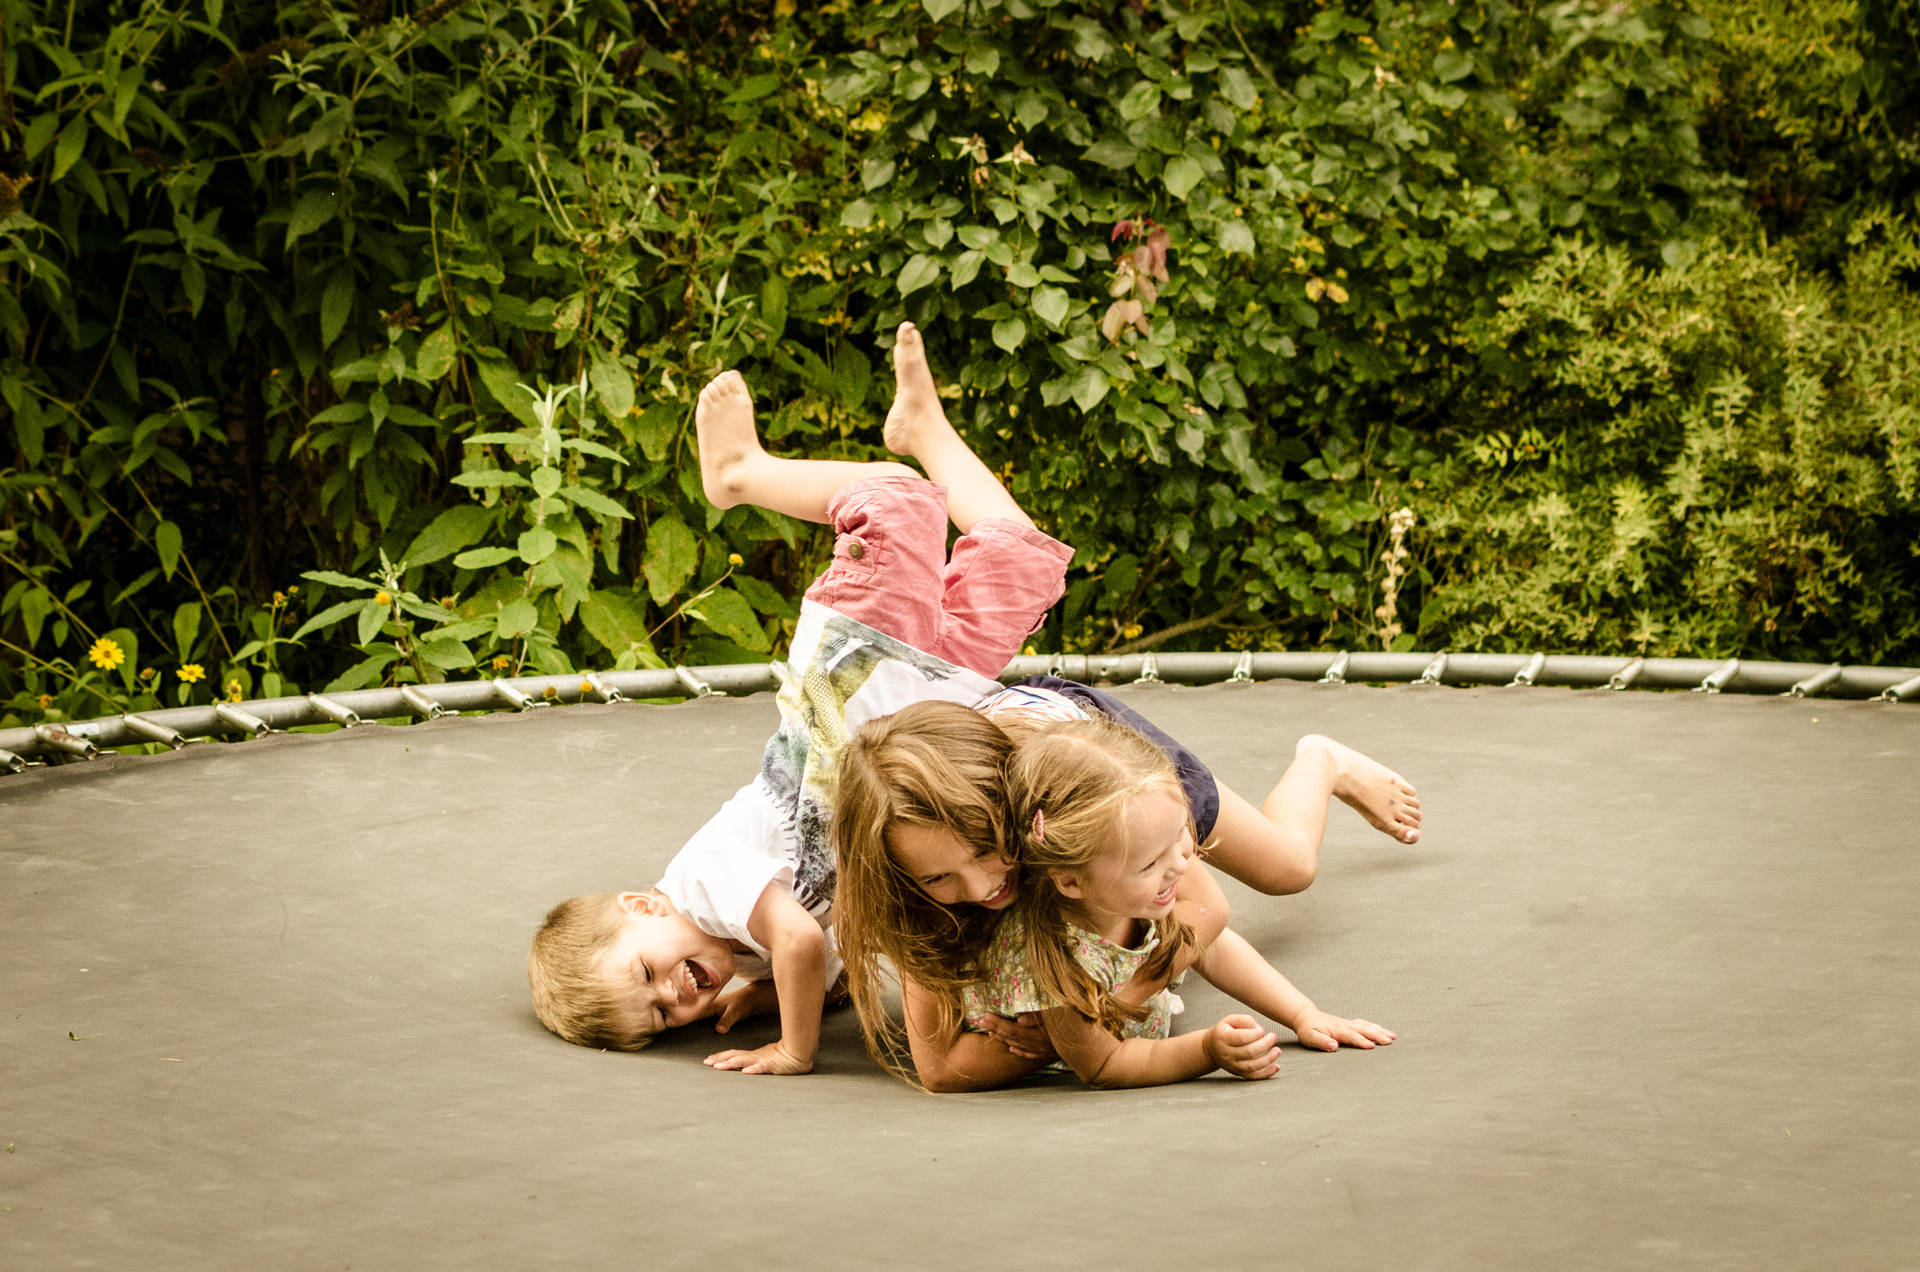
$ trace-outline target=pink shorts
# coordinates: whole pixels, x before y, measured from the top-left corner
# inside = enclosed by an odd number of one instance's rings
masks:
[[[884,476],[853,483],[838,492],[827,508],[837,537],[832,562],[806,593],[806,598],[926,652],[989,677],[997,676],[1063,593],[1065,571],[1074,549],[1033,528],[1004,518],[983,518],[947,552],[946,487],[917,477]]]

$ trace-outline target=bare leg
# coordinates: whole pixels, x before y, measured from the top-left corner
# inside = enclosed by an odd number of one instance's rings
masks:
[[[1319,735],[1307,735],[1297,744],[1295,759],[1259,809],[1221,783],[1221,807],[1209,860],[1246,884],[1272,896],[1303,891],[1315,878],[1330,800],[1336,798],[1354,808],[1377,829],[1406,844],[1418,841],[1422,814],[1416,790],[1390,770],[1353,749]]]
[[[894,354],[896,397],[885,421],[884,436],[889,449],[919,461],[929,478],[947,487],[949,517],[963,535],[981,518],[1000,517],[1031,527],[1033,522],[949,422],[941,404],[926,359],[922,337],[912,323],[903,323],[898,329]]]
[[[788,459],[767,455],[758,439],[750,394],[740,373],[728,370],[708,383],[700,394],[696,417],[703,488],[711,503],[722,509],[746,503],[814,522],[827,523],[827,505],[841,488],[853,482],[886,475],[920,476],[909,467],[900,463]]]

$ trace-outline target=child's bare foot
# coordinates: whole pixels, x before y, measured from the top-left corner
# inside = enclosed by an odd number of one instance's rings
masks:
[[[701,391],[695,412],[703,490],[715,507],[726,509],[747,501],[748,471],[753,461],[764,455],[757,436],[750,392],[739,372],[729,370],[712,379]]]
[[[924,460],[927,449],[959,440],[945,413],[927,362],[922,337],[913,323],[902,323],[897,332],[893,358],[896,375],[896,396],[884,422],[884,440],[889,449],[896,453]]]
[[[1322,750],[1333,760],[1337,776],[1333,794],[1361,814],[1375,828],[1402,842],[1410,844],[1418,841],[1422,817],[1416,789],[1394,772],[1352,748],[1321,735],[1306,735],[1296,745],[1296,759],[1310,750]]]

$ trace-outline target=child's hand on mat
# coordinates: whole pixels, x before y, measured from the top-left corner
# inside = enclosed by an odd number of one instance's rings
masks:
[[[1235,1076],[1251,1080],[1270,1078],[1279,1071],[1280,1054],[1275,1034],[1264,1030],[1250,1015],[1234,1014],[1223,1019],[1206,1032],[1205,1046],[1208,1057],[1216,1064]]]
[[[1377,1045],[1390,1045],[1397,1036],[1393,1031],[1368,1020],[1341,1018],[1316,1009],[1305,1013],[1292,1026],[1301,1044],[1307,1047],[1328,1051],[1336,1050],[1342,1044],[1362,1049],[1371,1049]]]
[[[714,1003],[711,1012],[720,1016],[714,1028],[717,1033],[726,1034],[734,1024],[753,1016],[777,1012],[779,1004],[776,986],[771,980],[753,982],[722,994]]]
[[[1024,1012],[1015,1017],[992,1015],[985,1021],[985,1031],[1014,1055],[1024,1059],[1049,1062],[1059,1059],[1050,1037],[1036,1012]]]
[[[813,1067],[812,1057],[802,1059],[789,1052],[781,1040],[753,1050],[730,1050],[716,1053],[706,1058],[705,1064],[716,1069],[737,1071],[752,1075],[792,1075],[809,1073]]]

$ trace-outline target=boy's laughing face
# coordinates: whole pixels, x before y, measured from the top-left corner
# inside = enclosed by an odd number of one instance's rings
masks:
[[[621,893],[619,903],[626,912],[624,927],[602,961],[601,970],[627,998],[643,1027],[655,1032],[696,1021],[709,1013],[719,994],[734,974],[735,955],[727,942],[701,930],[655,893]]]

